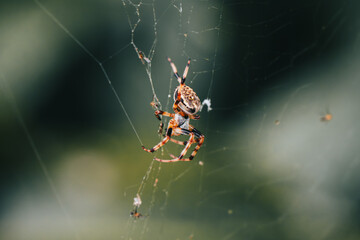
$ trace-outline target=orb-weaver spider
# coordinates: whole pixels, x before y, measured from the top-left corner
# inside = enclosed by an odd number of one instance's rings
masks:
[[[169,57],[168,60],[175,75],[180,85],[175,89],[173,109],[175,113],[170,113],[159,110],[155,110],[155,117],[161,120],[160,114],[161,115],[173,118],[169,122],[165,138],[151,149],[146,149],[143,145],[142,147],[144,150],[151,153],[157,150],[169,141],[169,140],[180,145],[185,145],[185,147],[177,158],[171,154],[169,155],[174,159],[166,160],[155,158],[154,159],[160,162],[190,161],[194,158],[204,141],[204,135],[190,124],[189,123],[190,119],[198,119],[201,117],[195,114],[201,109],[201,103],[199,98],[195,92],[189,87],[185,85],[186,76],[187,76],[190,64],[190,58],[188,61],[183,74],[183,77],[180,77],[174,64]],[[172,138],[172,136],[178,136],[180,135],[188,135],[190,136],[188,141],[179,141]],[[189,158],[183,158],[193,143],[197,143],[197,145]]]

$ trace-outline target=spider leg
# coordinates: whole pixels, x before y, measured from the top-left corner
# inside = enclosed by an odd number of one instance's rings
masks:
[[[158,134],[160,134],[161,136],[163,129],[164,123],[160,120],[162,120],[160,116],[158,115],[161,115],[169,117],[174,118],[175,114],[166,112],[161,110],[156,110],[155,113],[154,112],[156,118],[160,121],[161,121],[159,127]]]
[[[198,141],[198,145],[197,145],[192,153],[189,158],[189,160],[192,160],[195,156],[200,148],[204,141],[204,137],[205,139],[204,135],[201,135]]]
[[[204,137],[203,135],[200,139],[199,137],[198,143],[199,141],[198,145],[197,145],[192,153],[189,158],[185,159],[176,160],[179,161],[189,161],[193,160],[195,156],[197,153],[197,152],[200,148],[204,141]],[[171,154],[169,155],[174,158],[175,156]],[[174,162],[173,160],[172,162]]]
[[[171,124],[169,124],[169,125],[166,136],[163,140],[152,148],[150,149],[148,149],[143,146],[142,145],[143,150],[144,150],[151,153],[157,150],[168,142],[172,134],[172,132],[173,128]]]
[[[191,145],[194,141],[194,135],[195,137],[194,133],[190,132],[189,134],[190,136],[189,140],[188,140],[186,145],[184,149],[182,151],[178,158],[181,159],[182,159],[187,152]]]
[[[166,112],[161,110],[156,110],[158,111],[154,111],[156,112],[154,113],[157,119],[161,120],[160,116],[158,115],[162,115],[168,117],[174,118],[175,114]]]
[[[181,161],[189,161],[193,160],[193,159],[197,153],[204,141],[205,136],[198,130],[191,125],[190,126],[190,130],[196,137],[197,138],[193,141],[198,142],[198,143],[194,150],[191,154],[189,158],[185,159],[181,159]]]
[[[187,141],[179,141],[175,139],[171,138],[170,137],[170,141],[171,141],[177,144],[182,145],[186,145],[187,143]]]
[[[189,59],[185,68],[182,79],[182,83],[184,83],[186,79],[186,77],[188,73],[189,68],[191,59]]]
[[[179,83],[180,84],[184,83],[182,81],[182,79],[178,73],[177,69],[175,65],[171,60],[170,58],[166,59],[168,60],[170,64],[175,76],[177,79]]]
[[[160,122],[158,132],[159,135],[162,135],[164,123],[160,120]]]
[[[180,145],[186,145],[188,141],[180,141],[173,138],[170,138],[170,141]],[[195,141],[193,142],[199,142],[199,138],[197,138],[193,140]]]
[[[160,162],[162,162],[167,163],[181,161],[191,161],[188,159],[181,159],[177,158],[173,155],[170,156],[175,157],[174,159],[166,160],[155,158],[153,159]]]
[[[160,162],[168,162],[185,161],[191,161],[192,159],[192,158],[187,159],[183,159],[183,156],[186,154],[192,143],[194,143],[194,141],[195,133],[186,129],[181,129],[182,134],[190,135],[189,139],[190,140],[186,141],[186,144],[185,148],[184,148],[179,156],[180,157],[175,157],[174,155],[170,154],[171,157],[173,157],[173,159],[167,160],[160,159],[158,158],[154,158],[154,160],[156,160]],[[175,140],[176,143],[182,143],[184,144],[185,142],[183,142]]]

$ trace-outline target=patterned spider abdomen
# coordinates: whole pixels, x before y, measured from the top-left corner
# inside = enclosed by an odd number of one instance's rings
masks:
[[[181,99],[179,105],[178,105],[182,111],[189,115],[193,115],[199,111],[201,107],[201,102],[199,98],[195,92],[194,93],[193,89],[188,86],[185,85],[181,87],[180,96],[181,94]],[[180,86],[178,87],[177,87],[174,93],[174,99],[176,102],[176,100]]]

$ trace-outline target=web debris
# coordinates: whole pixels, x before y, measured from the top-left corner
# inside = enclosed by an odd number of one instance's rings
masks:
[[[139,211],[138,213],[138,208],[141,206],[142,202],[139,194],[137,192],[136,198],[135,196],[133,204],[134,208],[134,209],[130,214],[130,216],[134,217],[136,219],[143,217],[143,216]]]
[[[133,205],[136,207],[140,207],[140,206],[142,203],[141,199],[139,194],[138,193],[134,199]]]
[[[202,110],[205,105],[207,106],[207,112],[208,112],[212,110],[211,105],[211,99],[207,98],[208,99],[203,100],[200,110],[201,112]]]

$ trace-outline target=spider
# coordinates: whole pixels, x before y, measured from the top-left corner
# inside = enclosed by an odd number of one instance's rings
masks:
[[[130,216],[135,217],[133,218],[138,219],[144,217],[141,213],[137,212],[137,208],[135,209],[132,211],[131,210]]]
[[[178,158],[171,154],[172,159],[168,160],[158,159],[160,158],[153,158],[157,161],[164,162],[191,161],[195,156],[197,152],[200,148],[204,141],[204,135],[198,130],[189,124],[190,119],[198,120],[200,116],[195,114],[201,109],[201,103],[199,98],[195,92],[189,87],[185,85],[186,76],[187,76],[190,64],[190,58],[188,61],[182,77],[178,74],[175,64],[174,64],[169,57],[168,60],[176,78],[177,78],[179,85],[175,90],[174,95],[174,100],[173,109],[175,113],[170,113],[160,110],[155,110],[155,117],[161,121],[160,115],[171,117],[167,129],[165,137],[162,141],[150,149],[146,149],[143,145],[142,147],[144,150],[151,153],[157,150],[168,142],[169,140],[177,144],[185,146]],[[188,135],[190,136],[188,141],[178,141],[171,136]],[[197,145],[191,154],[189,158],[183,158],[192,144],[197,143]]]

